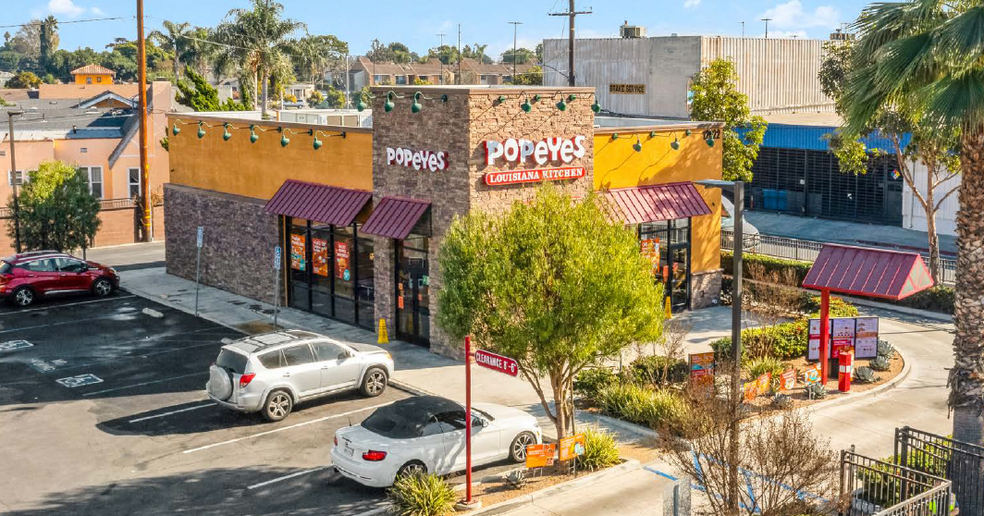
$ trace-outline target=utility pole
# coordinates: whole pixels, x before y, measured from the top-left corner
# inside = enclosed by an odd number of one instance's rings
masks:
[[[13,192],[13,211],[15,235],[15,248],[17,253],[22,252],[19,227],[19,202],[17,189],[18,185],[15,152],[15,140],[14,123],[13,118],[24,114],[24,111],[8,111],[9,132],[11,173],[11,181]],[[22,173],[21,178],[24,178]]]
[[[740,22],[742,29],[742,38],[746,37],[745,36],[745,22],[743,21]]]
[[[458,43],[457,47],[458,51],[458,70],[456,79],[455,83],[459,85],[462,84],[462,69],[461,40],[461,25],[459,22],[458,27]]]
[[[764,18],[759,21],[764,21],[765,23],[765,39],[768,39],[768,22],[773,20],[770,18]]]
[[[142,225],[143,229],[143,240],[148,243],[153,241],[151,217],[152,213],[152,207],[150,195],[150,181],[148,151],[148,135],[147,120],[148,112],[146,74],[146,45],[144,33],[144,21],[143,0],[136,0],[137,6],[138,69],[139,115],[139,148],[141,175],[141,196],[143,207]]]
[[[517,54],[516,56],[517,48],[517,35],[518,25],[520,25],[524,22],[515,21],[511,21],[507,23],[514,25],[514,52],[512,56],[513,68],[512,83],[515,84],[517,73]]]
[[[441,67],[440,70],[440,80],[441,84],[444,84],[444,74],[443,76],[444,64],[441,58],[441,50],[443,47],[443,38],[446,34],[442,32],[437,34],[440,38],[440,44],[438,48],[438,59]]]
[[[575,0],[569,0],[569,8],[568,12],[560,13],[549,13],[550,16],[564,16],[569,17],[569,73],[568,82],[571,87],[576,86],[575,73],[575,16],[585,14],[592,14],[592,11],[575,11]]]

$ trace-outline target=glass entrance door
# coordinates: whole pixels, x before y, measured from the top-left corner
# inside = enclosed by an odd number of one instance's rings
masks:
[[[397,337],[412,343],[428,346],[430,326],[428,260],[426,248],[426,239],[421,238],[416,241],[407,240],[399,245],[398,254],[396,305]],[[420,245],[421,249],[408,247],[409,243]]]
[[[642,253],[654,263],[654,274],[657,281],[663,284],[665,297],[670,301],[673,311],[690,309],[690,276],[691,272],[690,255],[690,228],[689,219],[678,219],[676,220],[639,224],[639,236]]]

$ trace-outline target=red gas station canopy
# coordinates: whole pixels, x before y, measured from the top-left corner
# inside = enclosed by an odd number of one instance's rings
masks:
[[[803,282],[803,287],[807,288],[860,296],[898,300],[927,289],[933,286],[933,280],[920,254],[831,244],[825,244]]]

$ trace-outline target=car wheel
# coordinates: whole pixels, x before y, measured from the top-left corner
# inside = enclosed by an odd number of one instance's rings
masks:
[[[510,459],[514,462],[525,462],[527,453],[526,448],[527,446],[536,444],[536,438],[531,432],[522,432],[514,438],[510,447]]]
[[[112,283],[108,279],[102,278],[98,278],[94,283],[92,287],[92,291],[95,295],[100,297],[104,297],[112,293]]]
[[[397,472],[396,478],[413,475],[427,475],[427,469],[425,465],[418,461],[410,461],[402,466]]]
[[[386,388],[388,380],[385,371],[379,368],[370,368],[365,375],[361,387],[362,394],[368,397],[375,397],[383,393]]]
[[[272,422],[282,421],[291,413],[293,402],[291,394],[284,390],[277,390],[270,393],[264,406],[262,413],[265,419]]]
[[[11,300],[16,306],[25,307],[31,305],[35,300],[35,293],[30,287],[19,287],[12,295]]]

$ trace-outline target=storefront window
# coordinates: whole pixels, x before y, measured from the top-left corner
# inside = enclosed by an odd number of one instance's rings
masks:
[[[427,345],[429,339],[430,326],[429,293],[430,282],[428,264],[428,238],[417,235],[411,235],[398,245],[397,291],[396,295],[397,333],[400,338],[414,343]]]
[[[664,284],[664,293],[670,300],[673,310],[689,309],[690,297],[690,219],[678,219],[676,220],[639,224],[638,229],[641,251],[652,263],[656,280]]]
[[[331,242],[331,229],[329,225],[312,224],[310,245],[311,249],[311,269],[310,273],[311,283],[311,311],[324,316],[334,316],[331,296],[332,290],[332,279],[330,274],[331,260],[330,248]]]
[[[333,247],[334,255],[334,282],[335,318],[354,324],[356,320],[355,311],[355,275],[353,267],[354,239],[354,229],[350,227],[341,227],[335,226]]]
[[[291,219],[287,247],[289,256],[290,296],[290,306],[296,308],[304,310],[310,310],[310,282],[308,244],[309,238],[307,221],[302,219]]]
[[[374,314],[374,242],[370,239],[358,238],[357,272],[358,282],[357,287],[358,321],[359,325],[369,328],[373,328]]]

